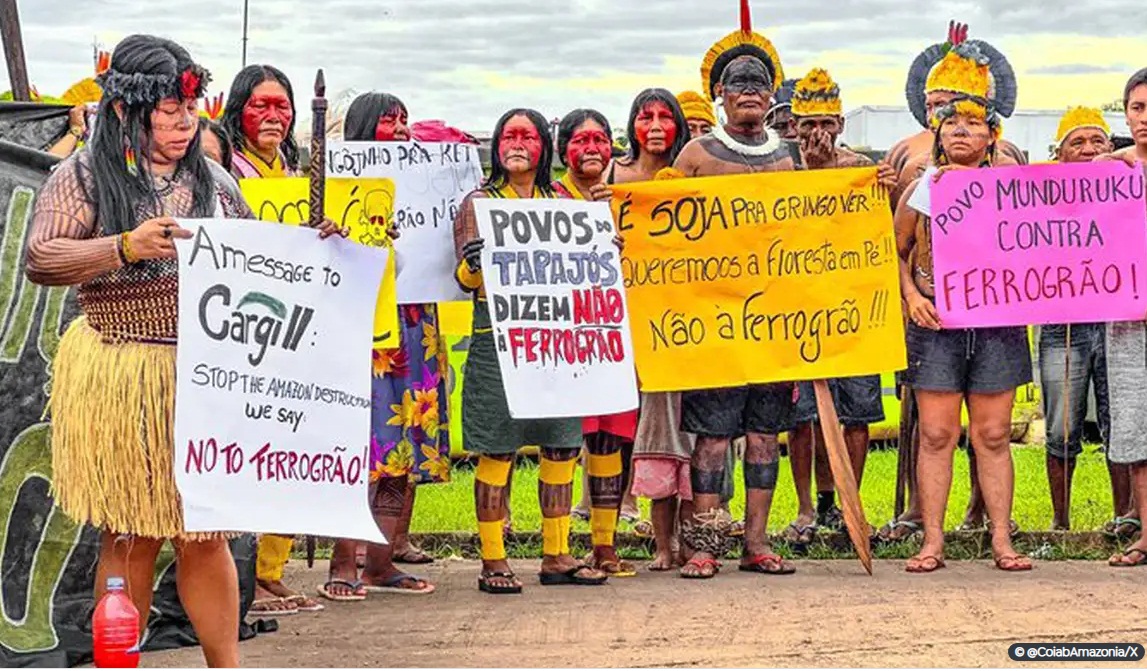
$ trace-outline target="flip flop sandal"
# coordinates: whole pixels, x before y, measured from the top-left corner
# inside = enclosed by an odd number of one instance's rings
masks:
[[[262,617],[271,618],[281,616],[286,616],[298,614],[298,608],[288,601],[278,597],[272,598],[256,599],[252,604],[248,611],[248,616],[257,618]],[[287,608],[277,609],[272,609],[260,608],[271,604],[279,604],[288,606]]]
[[[640,538],[654,538],[654,530],[652,522],[648,520],[640,520],[634,525],[633,530],[634,535]]]
[[[419,565],[430,564],[434,562],[434,558],[428,555],[424,551],[411,549],[404,553],[392,557],[392,562],[402,564]]]
[[[1131,517],[1116,517],[1105,525],[1104,529],[1104,533],[1115,538],[1128,538],[1132,537],[1142,529],[1142,524],[1139,519]],[[1131,527],[1130,531],[1119,531],[1122,527]]]
[[[483,571],[478,578],[478,586],[480,591],[491,594],[520,594],[522,591],[522,585],[516,585],[504,586],[498,585],[493,585],[488,582],[490,578],[500,578],[508,580],[513,580],[517,577],[513,572],[507,571]]]
[[[369,593],[385,593],[419,595],[427,595],[433,593],[436,588],[426,580],[415,576],[403,573],[398,573],[384,581],[383,585],[378,585],[364,584],[365,590]],[[397,586],[402,582],[407,580],[425,583],[425,587],[414,589],[405,588]]]
[[[799,545],[807,545],[813,542],[818,528],[816,524],[804,525],[798,525],[795,521],[787,527],[781,536],[788,542]]]
[[[300,612],[317,612],[325,610],[325,606],[317,602],[302,594],[296,594],[289,597],[284,597],[284,600],[295,605]]]
[[[741,562],[738,567],[738,571],[751,572],[772,575],[789,575],[796,572],[796,567],[791,564],[784,561],[779,555],[773,554],[760,554],[744,558],[749,560],[747,563]]]
[[[818,515],[817,525],[824,527],[833,531],[839,531],[844,529],[845,523],[843,512],[836,506],[834,506],[822,515]]]
[[[324,584],[317,587],[317,591],[319,595],[329,600],[337,602],[357,602],[366,600],[367,596],[362,581],[350,581],[339,579],[330,579]],[[352,589],[352,594],[336,594],[329,590],[332,585],[339,585]]]
[[[616,561],[608,560],[594,563],[593,568],[606,573],[608,577],[624,578],[637,576],[637,572],[634,566],[630,562],[620,559]]]
[[[721,568],[721,563],[714,559],[689,559],[679,574],[681,578],[690,579],[710,579],[717,575]],[[686,567],[692,567],[700,571],[712,566],[713,573],[708,575],[703,573],[693,574],[687,574],[682,570]]]
[[[542,585],[546,586],[563,585],[595,586],[604,584],[608,579],[609,576],[603,576],[599,578],[587,578],[576,575],[580,572],[587,569],[595,570],[587,564],[579,564],[579,565],[566,571],[557,573],[539,572],[538,576]]]
[[[1120,568],[1129,568],[1147,565],[1147,552],[1136,548],[1129,548],[1121,554],[1112,556],[1109,560],[1109,566]],[[1138,555],[1137,559],[1132,558],[1133,553]],[[1130,558],[1134,559],[1130,562],[1122,561]]]
[[[872,539],[879,543],[897,543],[906,541],[916,534],[922,532],[922,525],[918,522],[907,520],[892,520],[879,530]],[[909,533],[899,537],[894,537],[895,530],[904,528],[909,530]]]
[[[727,532],[729,536],[738,537],[744,536],[745,530],[745,525],[743,520],[736,520],[731,523]]]
[[[920,574],[933,572],[946,567],[946,564],[943,558],[931,555],[917,556],[910,559],[905,568],[906,572]]]
[[[997,569],[1009,572],[1017,572],[1030,571],[1033,567],[1029,559],[1023,555],[1014,554],[995,558],[994,562]],[[1028,560],[1026,564],[1020,561],[1025,559]]]

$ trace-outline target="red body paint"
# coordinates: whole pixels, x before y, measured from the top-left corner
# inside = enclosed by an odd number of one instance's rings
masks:
[[[585,155],[596,156],[604,166],[611,155],[612,144],[608,135],[595,122],[587,122],[572,135],[566,150],[565,163],[572,169],[581,168]]]
[[[656,101],[648,104],[642,109],[635,120],[635,134],[640,147],[645,148],[652,142],[657,145],[662,145],[666,149],[672,146],[676,138],[678,131],[672,112],[667,104]]]
[[[402,141],[406,141],[410,140],[410,132],[406,112],[400,112],[383,114],[378,120],[375,131],[375,140],[381,142]]]
[[[277,134],[281,142],[285,136],[293,119],[293,111],[291,102],[284,89],[275,82],[264,82],[254,91],[244,107],[241,119],[243,133],[252,144],[258,145],[260,134]],[[258,90],[273,85],[279,91],[267,93]]]
[[[540,159],[542,148],[541,138],[537,130],[526,116],[517,116],[512,118],[505,124],[499,139],[499,158],[504,166],[511,158],[526,156],[528,160],[530,169],[536,167]]]

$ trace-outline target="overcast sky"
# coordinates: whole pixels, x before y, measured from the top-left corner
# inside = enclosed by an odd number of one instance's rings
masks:
[[[329,94],[347,90],[387,90],[404,98],[414,119],[439,118],[470,131],[488,131],[503,111],[516,106],[535,107],[548,117],[560,116],[575,107],[596,107],[621,127],[634,94],[648,86],[700,89],[699,60],[714,41],[737,27],[737,0],[250,0],[248,63],[270,63],[284,69],[295,84],[301,114],[309,116],[310,89],[317,66],[325,68]],[[776,43],[787,76],[802,76],[810,67],[826,67],[841,86],[846,109],[868,104],[904,105],[904,81],[909,62],[929,43],[944,41],[950,17],[970,23],[970,36],[991,42],[1008,56],[1019,75],[1019,108],[1059,109],[1072,104],[1096,105],[1119,98],[1128,75],[1147,64],[1147,1],[1143,0],[998,0],[924,3],[917,0],[826,0],[819,2],[753,0],[754,27]],[[148,32],[176,39],[213,72],[212,94],[226,89],[241,64],[242,0],[18,0],[31,80],[42,93],[59,95],[72,83],[92,73],[92,41],[108,49],[132,32]]]

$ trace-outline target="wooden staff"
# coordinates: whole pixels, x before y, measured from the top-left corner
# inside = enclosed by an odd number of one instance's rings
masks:
[[[325,158],[326,142],[325,133],[328,104],[325,98],[325,82],[323,70],[319,69],[316,75],[312,105],[313,114],[309,166],[310,191],[309,196],[309,226],[316,228],[320,227],[324,221],[325,179]]]
[[[825,380],[815,380],[813,384],[821,423],[836,490],[839,495],[848,533],[858,554],[860,561],[870,576],[872,573],[872,561],[869,536],[870,528],[863,510],[855,476],[852,469],[850,457],[831,393]]]
[[[318,69],[314,86],[312,129],[309,164],[309,227],[318,228],[323,224],[325,208],[325,157],[326,145],[325,130],[328,105],[325,96],[325,80],[323,70]],[[306,539],[307,568],[313,568],[316,550],[316,538],[309,534]]]

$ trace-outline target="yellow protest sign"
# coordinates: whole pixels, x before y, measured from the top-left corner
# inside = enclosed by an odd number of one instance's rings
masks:
[[[324,207],[326,216],[343,227],[350,227],[349,238],[365,245],[390,247],[391,253],[380,290],[376,307],[374,331],[374,345],[379,348],[391,348],[399,346],[395,256],[391,242],[385,231],[392,224],[395,187],[392,180],[379,178],[368,179],[330,178],[325,181]],[[309,180],[305,178],[240,179],[241,191],[258,219],[296,225],[306,222],[309,218]]]
[[[903,369],[907,364],[898,285],[898,263],[890,208],[884,191],[877,186],[875,167],[663,180],[614,186],[612,209],[625,245],[622,262],[640,383],[644,391],[671,391],[743,386],[749,384],[865,375]]]

